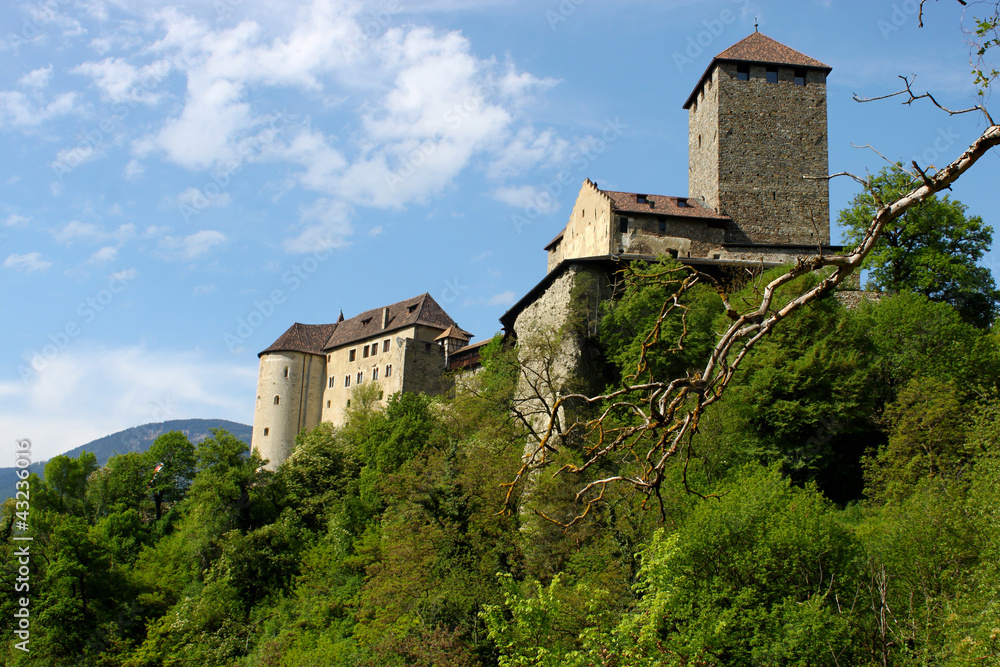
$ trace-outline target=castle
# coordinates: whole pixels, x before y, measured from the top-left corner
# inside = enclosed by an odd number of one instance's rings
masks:
[[[524,341],[543,328],[565,321],[584,274],[597,299],[610,298],[611,277],[621,262],[667,255],[706,273],[737,265],[755,269],[792,262],[800,257],[840,249],[830,246],[826,94],[826,78],[832,68],[756,31],[713,58],[684,104],[689,120],[689,191],[687,197],[603,190],[585,179],[566,225],[546,247],[549,268],[544,278],[500,318],[506,335]],[[439,393],[445,370],[475,366],[481,344],[469,345],[471,334],[462,330],[428,294],[423,295],[328,324],[312,325],[295,324],[261,354],[252,446],[275,468],[290,455],[297,433],[326,421],[342,425],[354,385],[379,381],[384,397],[398,391]],[[586,358],[579,340],[564,340],[558,365],[564,379],[586,374]]]

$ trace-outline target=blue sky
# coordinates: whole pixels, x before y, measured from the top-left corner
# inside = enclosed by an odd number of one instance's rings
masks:
[[[831,172],[878,170],[882,159],[860,145],[870,144],[888,157],[941,165],[960,153],[984,127],[975,116],[949,117],[925,105],[856,104],[851,93],[872,97],[899,89],[898,75],[917,74],[917,84],[957,108],[974,103],[961,8],[952,0],[928,4],[922,30],[911,2],[713,0],[709,1],[495,0],[252,1],[38,0],[0,7],[0,146],[0,265],[6,323],[0,331],[0,428],[6,441],[31,437],[36,458],[46,458],[100,436],[146,422],[199,416],[252,422],[258,354],[293,322],[322,323],[428,291],[477,340],[497,332],[499,316],[545,274],[544,246],[564,225],[580,182],[587,176],[607,189],[679,195],[687,194],[687,117],[681,106],[712,56],[751,33],[756,17],[762,32],[833,67],[828,83]],[[997,228],[995,153],[955,186],[953,195]],[[831,185],[832,217],[857,191],[847,178]],[[992,251],[986,262],[996,272],[998,254]]]

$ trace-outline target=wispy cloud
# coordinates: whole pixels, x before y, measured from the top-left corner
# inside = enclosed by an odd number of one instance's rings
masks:
[[[2,267],[23,272],[28,273],[45,270],[52,266],[52,262],[42,258],[41,253],[37,251],[25,254],[20,254],[14,253],[8,256],[3,263]]]

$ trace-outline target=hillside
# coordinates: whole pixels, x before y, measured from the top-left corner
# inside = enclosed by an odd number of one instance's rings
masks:
[[[147,450],[157,438],[164,433],[176,430],[184,432],[192,443],[198,443],[210,435],[210,429],[215,428],[225,429],[249,445],[252,432],[252,426],[221,419],[185,419],[154,423],[149,423],[127,429],[95,440],[67,451],[65,455],[75,459],[84,451],[93,452],[102,466],[114,455]],[[13,496],[17,479],[15,467],[0,468],[0,500]],[[32,463],[29,469],[41,475],[46,461]]]

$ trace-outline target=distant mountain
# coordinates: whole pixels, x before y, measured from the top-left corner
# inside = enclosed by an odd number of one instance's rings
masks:
[[[110,457],[120,454],[146,451],[159,436],[170,431],[183,431],[192,443],[198,443],[211,435],[210,429],[217,428],[226,430],[249,445],[253,428],[248,425],[220,419],[187,419],[145,424],[130,428],[98,439],[65,452],[71,458],[76,458],[84,451],[93,452],[96,456],[98,464],[102,467]],[[16,468],[0,468],[0,501],[14,495],[17,481]],[[46,461],[32,463],[28,469],[41,475]]]

